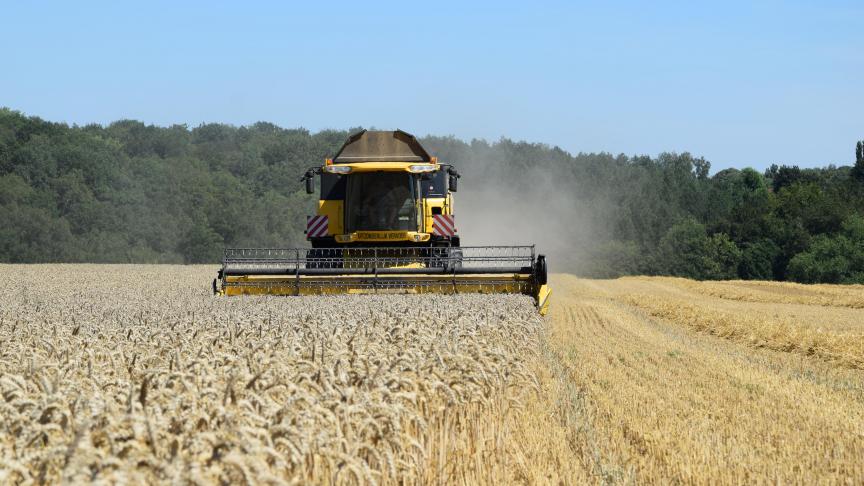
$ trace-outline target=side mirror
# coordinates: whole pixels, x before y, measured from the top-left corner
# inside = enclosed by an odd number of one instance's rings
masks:
[[[448,167],[449,181],[449,190],[452,192],[457,192],[458,186],[458,179],[460,175],[457,170],[452,167]]]
[[[307,173],[305,178],[305,187],[307,194],[312,194],[315,192],[314,175]]]

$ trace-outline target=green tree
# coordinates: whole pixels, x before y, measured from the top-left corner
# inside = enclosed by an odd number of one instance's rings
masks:
[[[686,277],[701,277],[707,245],[707,238],[704,226],[692,219],[687,219],[672,226],[660,242],[660,254],[659,269],[660,273]]]
[[[27,262],[44,263],[70,261],[75,256],[71,254],[73,239],[67,221],[52,216],[48,211],[37,207],[23,206],[14,203],[0,206],[0,261],[7,263]]]
[[[864,283],[864,218],[857,215],[852,217],[844,223],[842,232],[836,236],[820,235],[816,236],[807,250],[797,255],[790,261],[788,272],[790,279],[804,283]]]
[[[770,280],[774,278],[774,270],[777,260],[781,253],[781,249],[773,240],[765,238],[754,242],[749,242],[745,243],[741,253],[741,259],[738,270],[739,277],[743,279],[754,280]]]
[[[855,164],[851,172],[852,177],[856,180],[860,182],[864,182],[864,141],[858,141],[856,145],[856,159]]]
[[[839,230],[845,218],[849,215],[850,209],[848,203],[844,201],[845,195],[835,190],[828,191],[824,189],[816,182],[799,182],[783,188],[776,197],[774,212],[788,224],[800,223],[810,234],[835,233]]]
[[[704,268],[699,278],[719,280],[734,279],[738,277],[738,268],[740,264],[742,256],[742,252],[730,238],[724,233],[715,233],[708,238],[706,242],[706,253],[704,259]]]
[[[194,264],[203,263],[216,263],[221,260],[222,248],[224,244],[223,238],[207,225],[206,221],[198,220],[187,230],[179,246],[179,250],[184,259],[184,263]]]
[[[730,279],[737,277],[737,270],[741,260],[741,252],[726,234],[718,233],[710,236],[706,234],[705,226],[692,219],[688,218],[672,226],[662,240],[660,244],[661,251],[660,264],[661,273],[684,277],[700,279]]]

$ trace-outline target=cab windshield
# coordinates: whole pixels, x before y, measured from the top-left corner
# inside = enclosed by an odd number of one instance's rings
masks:
[[[387,231],[394,230],[417,231],[414,180],[411,174],[400,172],[372,172],[347,175],[346,214],[347,231],[351,232],[360,230],[377,231]]]

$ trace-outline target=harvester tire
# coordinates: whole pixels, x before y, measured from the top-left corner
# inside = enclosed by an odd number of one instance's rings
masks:
[[[534,271],[536,280],[539,285],[546,285],[548,280],[547,266],[546,259],[545,255],[538,255],[537,259],[535,263],[535,267]]]

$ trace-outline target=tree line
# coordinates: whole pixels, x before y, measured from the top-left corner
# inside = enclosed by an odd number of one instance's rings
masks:
[[[201,263],[218,262],[225,246],[305,246],[303,231],[305,215],[313,213],[316,200],[306,195],[298,178],[304,170],[332,156],[352,130],[326,130],[314,133],[304,129],[288,129],[264,122],[239,127],[223,124],[159,127],[128,119],[103,125],[71,126],[31,117],[9,109],[0,109],[0,262],[28,262]],[[464,190],[505,186],[516,193],[535,194],[537,180],[543,180],[547,191],[566,196],[580,216],[571,225],[587,228],[576,237],[580,256],[570,261],[562,257],[560,271],[570,270],[586,276],[609,277],[632,274],[673,275],[700,279],[765,279],[837,283],[864,283],[864,142],[856,143],[854,164],[810,169],[775,164],[762,173],[752,169],[725,169],[712,174],[709,161],[686,153],[664,153],[655,157],[588,153],[571,154],[559,148],[505,139],[491,143],[481,140],[464,141],[451,137],[426,137],[420,141],[442,160],[458,166],[465,176]]]

